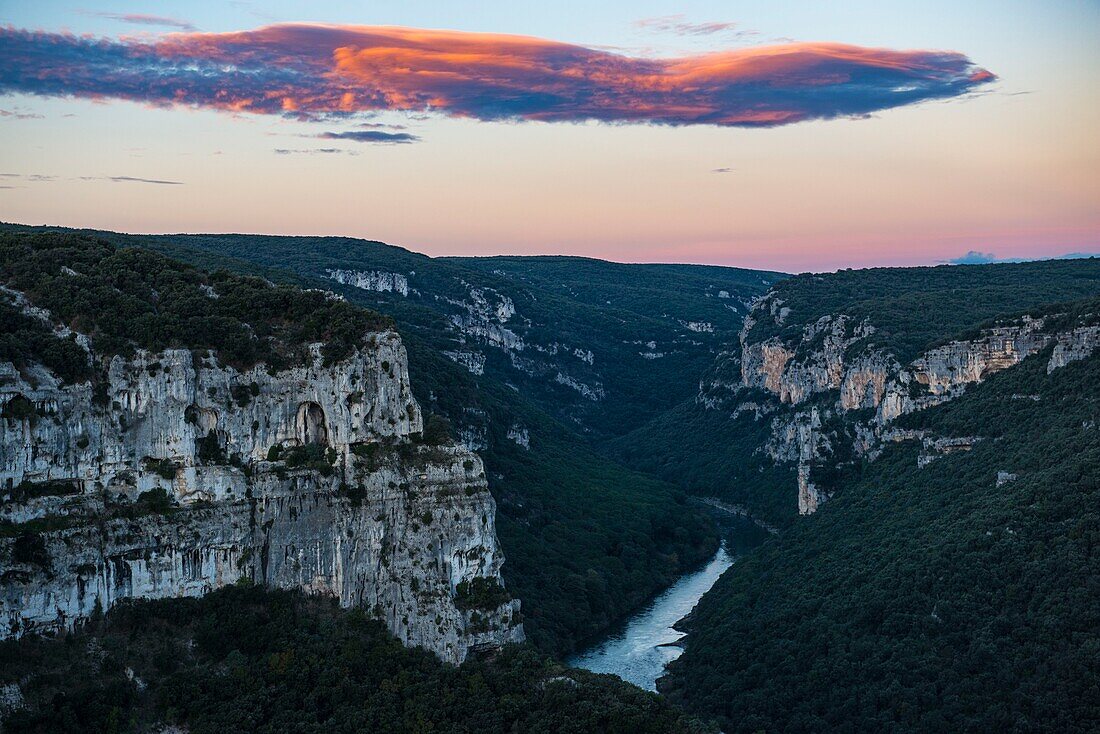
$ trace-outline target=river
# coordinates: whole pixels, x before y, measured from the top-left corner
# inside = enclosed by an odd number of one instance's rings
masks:
[[[704,568],[685,575],[630,618],[623,626],[589,649],[567,660],[569,665],[600,673],[610,673],[647,690],[656,691],[656,681],[664,672],[664,667],[682,653],[681,647],[667,645],[680,639],[684,635],[671,627],[689,613],[703,594],[710,589],[720,576],[735,560],[724,544]]]

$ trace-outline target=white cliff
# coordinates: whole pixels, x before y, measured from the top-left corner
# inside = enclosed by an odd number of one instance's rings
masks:
[[[984,329],[973,339],[954,341],[929,349],[905,366],[874,342],[875,329],[867,319],[857,324],[846,314],[826,314],[791,335],[790,311],[773,292],[755,302],[740,333],[741,359],[721,354],[711,372],[701,380],[697,402],[709,410],[729,410],[733,417],[750,412],[758,420],[771,413],[771,437],[761,449],[772,461],[797,465],[797,503],[800,514],[811,514],[828,496],[828,488],[818,487],[811,479],[812,467],[834,459],[841,444],[850,447],[854,457],[877,458],[885,442],[906,438],[890,426],[897,417],[956,398],[969,386],[1050,348],[1047,373],[1088,356],[1100,346],[1100,325],[1094,325],[1095,317],[1074,327],[1049,328],[1045,319],[1025,316]],[[968,450],[979,437],[955,439],[918,436],[922,441],[921,466],[955,450]],[[825,415],[839,416],[846,429],[821,429]]]
[[[328,278],[341,284],[348,285],[361,289],[376,292],[394,292],[408,297],[409,291],[408,278],[401,274],[383,271],[363,271],[340,269],[330,269],[326,271]]]
[[[426,646],[444,659],[459,663],[472,651],[523,639],[517,601],[507,599],[500,586],[502,557],[494,530],[495,510],[480,459],[464,447],[421,445],[422,417],[409,385],[405,350],[394,332],[368,334],[362,346],[343,362],[325,366],[318,344],[311,347],[311,363],[273,373],[260,364],[243,372],[220,363],[216,355],[177,349],[111,359],[99,383],[63,384],[41,366],[20,373],[10,364],[0,365],[0,480],[7,531],[0,539],[0,637],[66,629],[121,599],[195,596],[242,580],[333,596],[344,606],[365,607],[406,644]],[[462,595],[472,583],[495,589],[492,608],[473,608]]]

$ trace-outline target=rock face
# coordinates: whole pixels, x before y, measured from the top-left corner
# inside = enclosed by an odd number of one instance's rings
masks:
[[[933,347],[903,367],[893,355],[874,345],[875,327],[867,320],[856,324],[848,314],[826,314],[791,337],[786,322],[790,313],[773,291],[753,305],[740,334],[741,358],[721,355],[710,375],[701,380],[698,401],[707,410],[729,410],[734,417],[749,412],[758,420],[770,415],[770,439],[758,450],[772,461],[797,465],[797,504],[800,514],[812,514],[828,497],[828,488],[813,480],[815,468],[863,457],[874,460],[886,441],[918,439],[922,441],[921,466],[951,451],[966,450],[980,437],[949,438],[905,435],[889,426],[899,416],[952,400],[969,386],[1047,349],[1051,349],[1046,371],[1051,372],[1100,348],[1100,329],[1094,314],[1072,328],[1048,328],[1044,319],[1026,316],[982,330],[977,337]]]
[[[757,318],[748,319],[741,333],[742,353],[742,382],[745,387],[760,387],[776,395],[782,403],[796,405],[805,401],[814,394],[842,388],[843,400],[855,408],[867,402],[869,389],[872,399],[876,392],[881,392],[881,376],[874,361],[867,359],[857,365],[846,364],[846,353],[852,345],[872,334],[875,329],[868,323],[853,324],[849,316],[841,314],[823,316],[817,322],[806,327],[798,344],[788,344],[775,336],[759,343],[749,339]],[[766,300],[757,305],[759,311],[769,310]]]
[[[122,599],[200,595],[224,585],[246,581],[334,596],[344,606],[363,606],[407,644],[426,646],[444,659],[459,663],[472,651],[523,639],[517,601],[507,599],[500,582],[502,558],[495,534],[495,510],[479,457],[462,447],[419,445],[423,418],[409,386],[405,351],[396,333],[369,334],[361,348],[339,364],[324,365],[319,345],[311,346],[312,363],[272,374],[261,365],[243,372],[220,363],[216,355],[177,350],[112,358],[101,384],[62,384],[43,367],[19,373],[9,364],[0,365],[0,395],[5,417],[0,423],[0,485],[4,489],[3,518],[15,526],[0,542],[0,637],[65,629]],[[497,592],[464,597],[473,583]]]
[[[988,329],[980,338],[970,341],[952,342],[944,346],[931,349],[912,362],[912,373],[917,382],[926,386],[933,395],[943,395],[957,386],[977,382],[988,375],[1015,365],[1027,357],[1042,350],[1054,337],[1042,331],[1043,320],[1024,317],[1022,324]]]
[[[362,271],[341,269],[331,270],[326,271],[329,278],[339,283],[374,292],[392,292],[399,293],[403,296],[408,296],[409,292],[408,278],[401,274],[383,271]]]

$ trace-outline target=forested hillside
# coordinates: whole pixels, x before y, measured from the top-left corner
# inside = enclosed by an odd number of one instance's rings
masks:
[[[716,352],[734,341],[750,302],[784,276],[776,273],[710,266],[625,265],[582,258],[434,258],[375,241],[333,237],[284,237],[253,235],[183,235],[141,236],[94,232],[109,242],[154,248],[211,266],[219,256],[255,267],[275,269],[323,286],[396,318],[404,336],[418,335],[442,354],[502,384],[510,384],[544,412],[578,432],[600,437],[621,435],[693,394],[698,376],[709,366]]]
[[[970,450],[951,453],[919,467],[920,439],[904,440],[888,449],[813,516],[802,520],[724,575],[691,616],[687,647],[662,689],[694,711],[720,716],[724,731],[1094,731],[1100,720],[1100,353],[1048,372],[1049,349],[972,387],[953,401],[899,419],[899,428],[964,439]]]

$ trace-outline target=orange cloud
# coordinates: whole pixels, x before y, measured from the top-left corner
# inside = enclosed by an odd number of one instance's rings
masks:
[[[156,41],[94,39],[8,28],[0,31],[0,91],[45,95],[127,99],[159,105],[187,105],[239,112],[320,116],[387,110],[426,112],[485,120],[598,121],[679,125],[776,126],[805,120],[863,116],[882,109],[963,94],[996,78],[957,52],[877,49],[830,43],[799,43],[755,47],[670,59],[638,58],[532,37],[390,27],[283,24],[230,33],[172,33]]]

